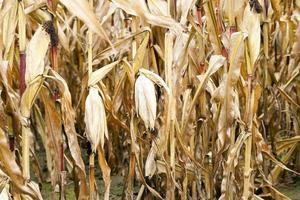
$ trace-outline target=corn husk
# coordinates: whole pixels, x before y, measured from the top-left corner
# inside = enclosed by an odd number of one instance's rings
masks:
[[[48,45],[50,42],[50,38],[48,34],[43,29],[41,25],[36,31],[29,43],[26,50],[26,64],[27,62],[25,76],[26,84],[28,84],[32,81],[39,75],[41,75],[44,71],[44,60],[48,49]]]
[[[92,149],[95,153],[99,143],[103,149],[105,139],[105,135],[108,139],[108,135],[106,117],[105,110],[102,99],[99,94],[97,89],[93,87],[89,88],[89,93],[86,99],[85,108],[85,116],[84,120],[86,125],[86,132],[87,138],[91,144],[92,148]]]
[[[144,123],[147,129],[148,128],[153,129],[154,127],[156,116],[157,102],[155,92],[155,88],[153,82],[145,76],[144,75],[140,75],[137,79],[135,83],[135,101],[136,109],[138,114],[144,122]]]

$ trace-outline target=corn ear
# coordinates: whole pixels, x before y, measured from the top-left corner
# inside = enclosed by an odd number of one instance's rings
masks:
[[[99,94],[97,89],[93,87],[89,88],[89,93],[86,99],[85,108],[85,116],[84,120],[86,125],[86,132],[87,138],[91,144],[92,145],[92,149],[95,153],[99,143],[103,149],[105,139],[105,135],[108,139],[108,135],[106,117],[105,110],[102,99]]]
[[[135,103],[137,112],[141,118],[144,122],[147,129],[148,128],[153,129],[154,127],[156,116],[156,112],[157,102],[155,92],[155,88],[153,82],[143,75],[141,74],[137,79],[135,83]]]

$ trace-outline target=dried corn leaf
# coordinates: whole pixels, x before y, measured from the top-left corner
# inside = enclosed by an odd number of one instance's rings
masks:
[[[155,158],[157,151],[157,147],[156,149],[155,143],[152,143],[152,146],[148,154],[145,164],[145,176],[150,178],[155,174],[156,170],[156,165]]]
[[[63,141],[62,136],[62,128],[61,130],[62,125],[61,121],[60,114],[56,108],[55,103],[49,94],[49,92],[45,89],[47,88],[42,88],[41,93],[40,91],[40,96],[44,104],[45,116],[45,122],[46,128],[44,137],[45,146],[47,146],[48,152],[50,154],[52,162],[51,168],[49,169],[51,174],[51,181],[52,185],[56,185],[57,182],[58,184],[58,180],[60,169],[60,157],[57,155],[60,155],[60,148]]]
[[[111,170],[109,166],[108,165],[107,161],[106,161],[104,152],[101,146],[98,146],[98,159],[99,165],[101,169],[103,178],[105,185],[104,200],[109,200],[110,186],[111,181],[110,176]]]
[[[17,22],[17,14],[18,2],[14,2],[13,6],[11,8],[8,12],[3,19],[2,30],[3,44],[5,48],[5,58],[8,59],[8,54],[11,47],[15,38],[15,34],[14,33],[16,28]],[[2,18],[1,19],[2,21]]]
[[[106,76],[119,62],[120,61],[116,61],[116,62],[111,63],[93,72],[92,73],[90,78],[89,79],[88,85],[91,86],[92,86],[96,84]]]
[[[90,29],[96,33],[102,38],[104,39],[112,46],[111,42],[102,26],[98,20],[94,12],[90,6],[89,5],[87,1],[83,0],[60,0],[61,3],[67,8],[75,15],[80,19],[85,22],[85,23],[89,28]]]
[[[52,70],[51,69],[52,74],[53,74],[61,92],[61,101],[62,119],[64,126],[65,132],[68,140],[68,144],[73,160],[74,167],[75,167],[76,175],[80,181],[79,185],[80,189],[78,198],[81,199],[87,200],[88,199],[88,195],[85,170],[84,163],[81,156],[81,150],[78,143],[77,138],[77,134],[75,128],[75,113],[73,108],[72,105],[71,95],[67,84],[63,78],[56,72]]]
[[[239,77],[240,73],[240,67],[243,60],[244,50],[244,36],[242,32],[237,32],[232,34],[230,44],[230,51],[229,60],[230,64],[229,71],[223,75],[223,79],[220,85],[213,95],[213,99],[221,102],[220,114],[218,121],[218,147],[219,151],[224,151],[228,147],[229,143],[226,142],[229,138],[230,131],[229,130],[233,122],[233,120],[239,118],[240,114],[239,109],[239,101],[237,91],[235,90],[235,86]]]
[[[149,23],[153,25],[168,28],[172,30],[177,33],[181,33],[183,30],[182,26],[170,17],[166,16],[158,15],[151,14],[148,10],[146,3],[142,0],[137,0],[133,1],[129,0],[113,0],[113,3],[117,5],[117,7],[121,8],[122,9],[128,13],[133,15],[138,16],[145,20]]]
[[[21,103],[20,110],[23,117],[29,118],[30,116],[30,111],[35,100],[41,88],[42,84],[44,80],[41,76],[38,76],[38,77],[29,84],[28,84],[26,89],[23,94],[21,98]]]
[[[167,94],[170,94],[170,90],[169,88],[163,79],[158,75],[153,72],[150,71],[142,68],[142,69],[139,70],[140,73],[144,75],[149,79],[151,80],[158,85],[163,87],[166,90]]]
[[[1,159],[0,166],[1,170],[6,173],[9,177],[14,186],[16,191],[24,194],[28,195],[34,199],[39,200],[41,196],[38,191],[25,184],[25,180],[26,181],[22,175],[21,171],[15,160],[13,159],[14,157],[12,153],[9,149],[4,131],[0,128],[0,155]]]
[[[10,196],[11,196],[9,190],[9,184],[6,184],[4,188],[1,190],[0,197],[1,200],[10,200],[11,199]]]

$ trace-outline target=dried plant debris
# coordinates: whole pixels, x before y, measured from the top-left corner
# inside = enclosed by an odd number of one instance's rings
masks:
[[[0,0],[0,188],[0,199],[78,199],[82,200],[115,199],[115,186],[112,176],[123,177],[119,185],[122,189],[118,195],[125,199],[218,199],[222,200],[257,199],[298,199],[282,191],[278,185],[297,181],[300,171],[299,143],[300,115],[299,53],[300,47],[300,1],[258,0],[63,0],[32,1]],[[45,188],[60,192],[53,196]]]

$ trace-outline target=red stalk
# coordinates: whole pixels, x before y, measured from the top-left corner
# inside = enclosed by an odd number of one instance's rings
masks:
[[[64,171],[64,148],[63,143],[62,141],[60,148],[60,165],[61,163],[60,170],[63,171]]]
[[[57,53],[57,47],[53,46],[51,46],[50,51],[51,67],[52,65],[53,70],[57,71],[58,69]]]
[[[25,76],[26,68],[26,54],[22,52],[21,54],[20,52],[20,70],[19,83],[20,95],[21,97],[24,92],[26,88]]]

